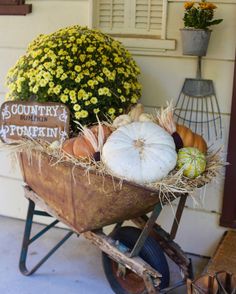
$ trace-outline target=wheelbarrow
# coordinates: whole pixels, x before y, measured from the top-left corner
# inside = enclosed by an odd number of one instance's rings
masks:
[[[69,162],[60,162],[55,163],[56,159],[41,151],[32,151],[30,156],[24,151],[19,154],[21,170],[26,184],[24,188],[25,195],[29,202],[19,266],[21,273],[27,276],[31,275],[73,234],[82,235],[102,250],[102,260],[105,273],[113,291],[120,294],[163,293],[167,293],[186,283],[187,279],[192,279],[192,272],[191,261],[174,241],[187,196],[186,194],[175,194],[173,199],[180,198],[170,233],[168,233],[158,225],[156,221],[165,203],[161,203],[159,197],[159,191],[139,185],[125,181],[109,176],[102,176],[92,170],[88,173],[83,167],[75,166]],[[70,230],[60,242],[53,247],[33,268],[28,269],[26,263],[29,246],[60,221],[67,225]],[[52,216],[57,219],[32,237],[30,237],[34,214],[48,217]],[[179,266],[183,279],[173,285],[169,286],[169,270],[166,255]],[[112,232],[108,235],[104,233],[103,227],[114,224]],[[122,225],[127,220],[131,220],[136,227]],[[40,210],[35,209],[36,204]]]

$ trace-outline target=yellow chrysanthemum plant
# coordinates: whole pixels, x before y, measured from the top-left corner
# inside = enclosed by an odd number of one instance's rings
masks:
[[[41,35],[34,40],[29,46],[25,55],[21,56],[14,67],[9,70],[7,77],[7,85],[9,89],[7,96],[7,100],[16,100],[44,102],[61,102],[67,105],[71,113],[72,130],[76,130],[76,122],[85,125],[91,124],[97,120],[97,116],[101,119],[109,118],[113,119],[117,116],[125,112],[132,104],[136,104],[141,95],[141,86],[136,77],[140,74],[140,70],[130,53],[126,50],[122,44],[111,37],[97,30],[92,30],[85,27],[76,26],[72,26],[48,35]]]

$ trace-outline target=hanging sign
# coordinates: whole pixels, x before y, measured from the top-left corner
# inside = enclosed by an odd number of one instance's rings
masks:
[[[42,103],[34,102],[28,102],[10,101],[2,104],[0,111],[0,136],[3,141],[7,143],[12,140],[18,140],[24,138],[42,139],[46,141],[51,142],[58,140],[64,140],[68,136],[69,128],[69,110],[64,104],[51,102]]]

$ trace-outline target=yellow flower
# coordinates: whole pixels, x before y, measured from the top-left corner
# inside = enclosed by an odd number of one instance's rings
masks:
[[[124,68],[123,67],[119,67],[118,69],[117,67],[117,70],[119,74],[123,74],[124,72]]]
[[[69,93],[70,99],[72,99],[76,98],[76,94],[75,90],[71,90]]]
[[[35,68],[38,66],[39,62],[38,60],[35,60],[33,63],[32,67]]]
[[[87,69],[83,71],[83,74],[89,76],[90,74],[89,70]]]
[[[10,92],[11,91],[12,92],[16,89],[16,85],[12,83],[9,85]]]
[[[96,97],[92,97],[90,100],[92,104],[96,104],[98,101]]]
[[[81,66],[77,65],[74,67],[74,68],[76,72],[80,72],[81,70]]]
[[[73,108],[75,111],[79,111],[81,108],[82,107],[78,104],[75,104],[73,107]]]
[[[136,96],[133,96],[131,99],[131,103],[135,104],[136,102],[137,104],[137,100],[138,100]]]
[[[52,80],[52,77],[50,73],[48,72],[44,72],[43,74],[43,78],[47,81]]]
[[[79,58],[81,62],[84,62],[86,58],[86,55],[84,54],[80,54]]]
[[[90,81],[89,79],[87,83],[91,88],[94,87],[95,81],[90,79]]]
[[[53,88],[53,91],[57,96],[60,92],[62,87],[60,86],[62,85],[57,85],[57,86]]]
[[[76,83],[80,83],[81,81],[81,79],[79,75],[78,75],[75,80]]]
[[[131,86],[128,82],[124,82],[124,88],[126,89],[130,89],[131,87]]]
[[[96,79],[98,82],[104,83],[104,79],[100,76],[97,76]]]
[[[78,48],[75,46],[73,46],[72,49],[71,49],[74,54],[78,51]]]
[[[66,79],[67,78],[67,74],[65,73],[63,73],[60,78],[61,81],[62,79],[62,81]]]
[[[68,95],[64,94],[61,94],[60,97],[61,102],[65,103],[69,100]]]
[[[108,114],[111,115],[112,115],[117,111],[113,108],[109,108],[108,110]]]
[[[32,90],[32,91],[35,95],[37,93],[39,88],[38,85],[35,85]]]
[[[83,96],[83,100],[87,100],[89,97],[89,95],[86,91],[85,94]]]
[[[83,99],[84,95],[85,97],[86,92],[82,89],[81,88],[78,92],[78,98],[79,100]]]
[[[86,51],[90,53],[95,52],[93,51],[97,48],[90,46],[88,47],[87,47]]]
[[[122,95],[120,97],[121,102],[126,102],[126,98]]]
[[[85,118],[88,117],[88,111],[84,110],[83,110],[80,112],[81,118]]]
[[[47,85],[47,81],[45,79],[41,79],[39,83],[40,87],[45,87]]]
[[[77,103],[77,99],[75,98],[70,98],[70,102],[73,104]]]
[[[76,119],[80,119],[81,117],[81,116],[80,112],[75,112],[75,117]]]
[[[114,62],[118,64],[122,62],[122,59],[120,57],[116,56],[114,59]]]
[[[99,108],[95,108],[94,110],[93,108],[93,112],[96,114],[100,112],[100,109]]]
[[[98,91],[99,96],[100,95],[104,95],[111,96],[110,90],[106,87],[102,87],[104,88],[100,88]]]

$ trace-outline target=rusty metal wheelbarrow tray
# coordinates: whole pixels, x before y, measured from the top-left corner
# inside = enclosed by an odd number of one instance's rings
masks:
[[[156,287],[161,283],[161,274],[138,256],[149,234],[155,238],[163,250],[181,269],[185,278],[169,289],[173,289],[182,285],[190,275],[190,262],[181,249],[173,240],[175,236],[185,203],[187,195],[181,195],[170,235],[155,223],[162,208],[158,191],[125,181],[120,186],[120,179],[100,175],[92,171],[87,175],[84,169],[69,162],[58,162],[54,164],[56,159],[41,151],[33,151],[29,154],[23,152],[19,153],[20,164],[25,183],[25,195],[29,202],[19,266],[21,273],[27,276],[33,274],[67,239],[74,233],[81,234],[104,252],[113,260],[123,267],[128,268],[142,278],[148,293],[159,293]],[[60,220],[71,229],[59,243],[48,252],[31,270],[27,269],[26,262],[28,249],[31,244],[56,224]],[[118,243],[109,235],[104,234],[102,228],[107,225],[116,224],[114,231],[121,226],[125,220],[131,220],[141,229],[141,233],[132,250],[123,252],[125,246]],[[34,215],[52,216],[57,219],[31,238],[31,228]],[[35,205],[39,206],[43,211],[35,210]],[[144,214],[152,211],[150,218]]]
[[[145,214],[153,209],[159,201],[158,192],[154,190],[132,183],[125,181],[122,182],[122,188],[120,179],[114,178],[110,176],[102,176],[92,171],[87,175],[82,167],[76,166],[68,162],[63,162],[52,165],[52,157],[45,153],[37,151],[32,151],[30,158],[24,151],[20,155],[20,162],[24,180],[34,192],[38,194],[43,201],[56,215],[61,220],[80,233],[102,228],[104,226],[135,218]]]

